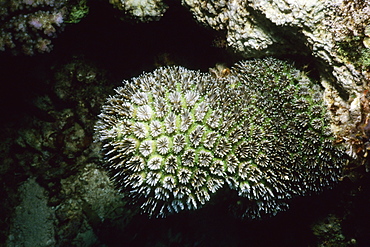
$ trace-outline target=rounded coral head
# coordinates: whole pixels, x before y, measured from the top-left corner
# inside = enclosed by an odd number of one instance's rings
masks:
[[[224,185],[235,191],[247,201],[242,216],[256,217],[266,214],[273,214],[286,208],[286,200],[294,196],[318,191],[337,182],[344,161],[341,151],[332,145],[332,138],[320,93],[312,82],[300,72],[287,63],[272,58],[237,63],[225,77],[213,78],[209,74],[178,67],[164,67],[124,82],[123,86],[117,89],[115,95],[108,98],[103,108],[96,126],[97,138],[102,142],[106,166],[118,187],[132,197],[134,203],[138,204],[142,210],[152,216],[163,216],[186,209],[196,209],[201,207]]]
[[[113,178],[119,186],[140,202],[142,209],[151,215],[165,215],[170,212],[177,212],[184,209],[196,209],[207,202],[213,194],[224,185],[224,161],[213,150],[216,146],[216,142],[221,136],[216,130],[220,123],[220,114],[211,108],[208,93],[212,90],[214,81],[209,75],[179,67],[166,67],[158,69],[151,73],[145,73],[129,82],[124,82],[124,86],[116,89],[116,95],[110,97],[104,106],[96,128],[100,139],[104,144],[105,155],[109,168],[112,172]]]

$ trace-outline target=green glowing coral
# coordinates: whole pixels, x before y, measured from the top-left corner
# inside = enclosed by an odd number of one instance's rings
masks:
[[[159,68],[152,73],[144,74],[116,90],[117,94],[109,99],[103,109],[97,128],[101,140],[105,143],[106,157],[113,172],[115,181],[124,188],[129,188],[131,195],[142,201],[142,208],[151,215],[164,215],[170,212],[177,212],[184,209],[195,209],[206,203],[212,194],[222,187],[224,182],[222,162],[213,151],[212,147],[219,148],[217,142],[220,136],[214,129],[218,127],[218,113],[209,107],[209,97],[205,94],[211,86],[212,78],[208,75],[188,70],[181,67]]]
[[[248,207],[244,215],[254,217],[264,214],[273,214],[287,207],[286,200],[297,195],[302,195],[320,191],[325,187],[331,187],[340,177],[342,167],[345,161],[342,150],[332,145],[332,136],[322,100],[322,96],[317,87],[305,76],[291,65],[275,59],[264,59],[238,63],[231,71],[231,75],[226,80],[239,86],[234,90],[222,94],[218,100],[222,112],[232,111],[235,124],[227,130],[225,135],[228,140],[233,140],[234,133],[242,133],[232,148],[238,164],[238,168],[229,178],[235,182],[235,188],[241,196],[249,199]],[[220,103],[231,99],[235,101],[231,110],[225,104]]]
[[[222,186],[228,186],[249,201],[244,216],[256,217],[262,214],[274,214],[286,207],[286,200],[294,196],[319,191],[337,181],[343,163],[342,152],[333,146],[331,136],[320,95],[309,80],[290,65],[275,59],[265,59],[238,63],[226,77],[214,78],[207,74],[190,70],[180,67],[164,67],[137,77],[116,90],[116,95],[110,97],[104,106],[96,127],[99,139],[104,145],[105,158],[113,179],[121,189],[128,192],[148,215],[161,216],[186,209],[196,209],[202,207]]]

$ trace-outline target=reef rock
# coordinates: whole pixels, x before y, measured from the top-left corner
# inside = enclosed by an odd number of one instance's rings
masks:
[[[315,66],[319,71],[321,82],[326,89],[325,99],[332,110],[331,114],[334,121],[333,128],[335,132],[346,139],[350,139],[349,134],[358,126],[367,123],[367,112],[363,113],[364,100],[367,96],[365,91],[369,80],[370,51],[368,47],[369,34],[370,6],[369,0],[353,1],[338,0],[334,1],[319,1],[265,0],[251,1],[229,0],[218,1],[212,0],[183,0],[183,4],[187,6],[199,22],[218,30],[226,31],[226,41],[229,46],[246,58],[259,57],[270,55],[284,56],[293,54],[300,55],[313,59]],[[355,152],[350,152],[351,156],[356,156]]]

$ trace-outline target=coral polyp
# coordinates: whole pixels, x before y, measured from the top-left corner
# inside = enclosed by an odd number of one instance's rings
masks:
[[[204,119],[213,112],[209,105],[209,100],[206,94],[213,80],[209,75],[179,67],[171,67],[167,68],[160,68],[151,73],[146,73],[117,89],[115,95],[109,98],[103,109],[97,128],[100,139],[104,144],[104,148],[109,169],[113,172],[113,178],[122,189],[129,192],[131,196],[141,203],[143,210],[151,215],[165,215],[170,212],[177,212],[184,209],[197,209],[208,201],[211,195],[221,187],[223,180],[218,179],[219,175],[209,170],[209,166],[218,160],[213,154],[213,151],[203,144],[203,136],[211,132],[212,128],[206,125]]]
[[[240,213],[243,217],[259,217],[265,215],[272,215],[287,208],[287,200],[295,196],[304,195],[320,191],[335,184],[341,174],[341,169],[345,162],[341,149],[333,145],[333,137],[329,128],[329,123],[318,87],[302,73],[289,64],[272,58],[241,62],[235,65],[226,76],[215,78],[208,74],[189,70],[182,67],[164,67],[124,82],[123,86],[117,89],[115,95],[108,98],[96,125],[97,135],[103,146],[107,167],[119,188],[130,195],[137,204],[147,213],[152,216],[163,216],[186,209],[197,209],[204,205],[220,188],[227,186],[248,202]]]
[[[217,106],[213,106],[228,114],[233,121],[227,121],[221,129],[233,152],[227,153],[225,148],[218,156],[227,157],[233,155],[232,162],[238,164],[237,169],[228,171],[229,181],[235,181],[235,188],[240,196],[248,199],[248,207],[242,215],[250,217],[256,217],[267,214],[272,215],[288,207],[286,200],[298,195],[305,195],[323,190],[324,188],[333,186],[341,175],[341,169],[346,161],[342,149],[332,144],[334,139],[329,127],[329,118],[326,113],[320,90],[304,73],[297,70],[291,64],[275,59],[267,58],[265,59],[240,62],[231,69],[231,74],[225,79],[223,92],[218,95]],[[231,88],[226,85],[236,85]]]

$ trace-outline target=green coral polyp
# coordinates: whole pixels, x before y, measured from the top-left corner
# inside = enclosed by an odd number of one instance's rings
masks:
[[[342,152],[331,144],[331,134],[328,130],[323,105],[312,82],[289,64],[271,58],[244,62],[234,65],[229,76],[215,79],[208,74],[177,67],[164,67],[125,82],[123,87],[116,89],[116,95],[109,97],[100,115],[96,128],[99,140],[103,142],[106,162],[114,180],[120,188],[134,198],[141,208],[150,215],[161,216],[186,209],[196,209],[204,205],[222,187],[227,185],[249,201],[243,216],[257,217],[266,214],[273,214],[287,207],[286,200],[294,196],[320,191],[325,187],[333,185],[340,175],[340,170],[344,162]]]
[[[204,77],[203,84],[213,80],[210,76],[178,67],[171,68],[161,68],[150,74],[145,74],[135,80],[137,82],[145,78],[144,84],[127,82],[125,86],[116,90],[116,95],[109,98],[107,103],[103,108],[103,112],[100,116],[100,121],[97,126],[101,141],[105,142],[106,157],[111,169],[115,175],[114,179],[125,189],[129,189],[131,195],[135,198],[142,201],[142,208],[150,214],[161,215],[187,208],[192,209],[198,208],[209,200],[211,194],[215,193],[221,186],[221,181],[214,176],[208,167],[215,160],[210,149],[203,145],[204,134],[209,132],[203,122],[213,113],[209,108],[205,90],[199,88],[200,85],[195,83]]]

